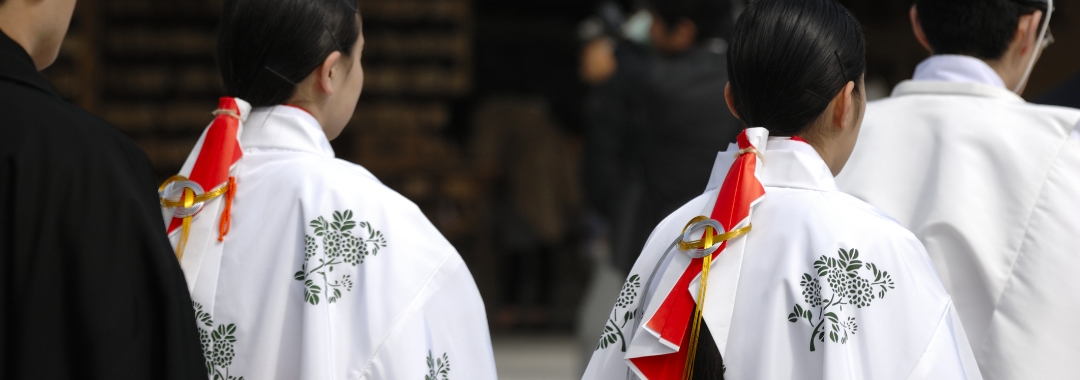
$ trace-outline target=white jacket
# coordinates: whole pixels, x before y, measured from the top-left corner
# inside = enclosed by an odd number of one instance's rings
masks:
[[[749,218],[754,228],[744,237],[732,240],[712,264],[704,306],[704,319],[723,357],[725,379],[980,379],[978,368],[948,294],[938,280],[926,252],[914,236],[872,206],[839,191],[828,167],[811,145],[783,138],[768,138],[767,146],[755,145],[765,152],[759,174],[766,193]],[[687,289],[672,289],[691,261],[687,254],[676,249],[663,261],[664,254],[691,218],[710,213],[717,199],[720,183],[727,173],[736,149],[720,152],[707,192],[675,211],[656,227],[621,291],[583,379],[590,380],[624,380],[643,375],[631,360],[675,352],[643,325],[655,315],[666,293],[682,290],[697,295],[698,279]],[[649,279],[654,268],[659,268],[655,278]]]
[[[237,189],[231,212],[231,228],[222,243],[217,240],[222,196],[208,202],[202,212],[193,218],[191,236],[181,262],[193,300],[211,379],[285,380],[430,379],[496,379],[496,374],[483,303],[469,271],[459,254],[414,204],[387,187],[361,166],[337,159],[318,122],[305,111],[287,105],[249,110],[244,104],[241,111],[245,120],[239,139],[244,155],[229,173],[236,177]],[[189,174],[202,145],[201,139],[181,173]],[[176,245],[178,231],[170,236]]]
[[[896,87],[891,98],[869,103],[856,149],[838,179],[841,189],[885,211],[923,241],[947,290],[952,296],[985,379],[998,380],[1077,378],[1080,368],[1080,254],[1080,140],[1069,140],[1080,118],[1079,110],[1030,104],[1004,87],[970,81],[918,81],[905,81]]]

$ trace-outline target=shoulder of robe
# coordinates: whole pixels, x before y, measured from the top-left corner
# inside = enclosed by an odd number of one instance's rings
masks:
[[[309,194],[314,195],[313,199],[324,199],[331,196],[336,202],[355,202],[368,203],[368,199],[378,201],[370,206],[398,209],[405,211],[414,210],[419,213],[419,208],[411,201],[384,184],[364,167],[341,159],[304,155],[304,157],[289,160],[288,164],[280,168],[281,175],[302,180],[291,181]]]
[[[286,186],[279,192],[295,195],[302,211],[302,225],[306,234],[314,234],[316,219],[331,223],[341,220],[349,220],[355,223],[353,231],[359,231],[369,243],[380,246],[378,252],[369,251],[378,258],[370,258],[360,265],[360,270],[393,273],[392,279],[409,283],[429,279],[423,289],[434,289],[448,281],[455,281],[456,277],[446,277],[448,273],[463,264],[463,260],[456,249],[431,222],[416,204],[383,184],[361,166],[342,160],[307,154],[292,155],[272,168],[274,182]],[[403,290],[395,296],[410,299],[421,293],[410,295]],[[242,178],[237,185],[243,186]]]
[[[78,170],[87,174],[87,178],[109,177],[113,179],[134,178],[152,182],[152,168],[146,154],[128,136],[106,121],[66,101],[51,96],[38,90],[8,82],[0,82],[0,120],[5,120],[0,131],[0,151],[22,159],[39,160],[47,159],[52,168]]]
[[[1080,110],[1073,108],[988,98],[931,94],[910,94],[890,97],[868,102],[863,127],[870,126],[872,131],[877,124],[892,124],[903,122],[907,119],[935,113],[944,114],[950,113],[960,117],[969,118],[974,122],[1003,120],[1002,116],[1008,116],[1038,120],[1038,122],[1024,122],[1024,128],[1016,130],[1031,136],[1033,131],[1043,130],[1054,136],[1067,136],[1080,121]]]
[[[290,160],[284,165],[275,169],[275,173],[297,187],[297,193],[304,205],[306,217],[316,218],[320,216],[330,218],[329,213],[346,210],[353,211],[356,219],[374,222],[379,221],[384,223],[384,233],[394,230],[398,233],[405,231],[421,234],[425,238],[413,241],[423,240],[425,245],[431,244],[452,250],[453,248],[415,203],[382,183],[372,174],[362,166],[339,159],[320,157],[312,155],[304,155]]]
[[[797,213],[799,208],[807,215],[812,224],[832,224],[832,231],[857,231],[857,235],[864,237],[872,237],[876,239],[884,239],[888,241],[921,244],[913,233],[903,227],[900,223],[880,209],[856,197],[840,191],[834,191],[822,192],[805,192],[806,196],[820,196],[825,198],[808,202],[804,199],[792,197],[790,202],[785,202],[774,197],[773,202],[781,201],[785,203],[773,206],[786,208],[788,212]],[[767,193],[765,202],[770,202]],[[834,228],[843,226],[843,230]]]

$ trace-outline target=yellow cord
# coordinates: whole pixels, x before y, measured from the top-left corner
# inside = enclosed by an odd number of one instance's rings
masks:
[[[715,240],[715,244],[719,244],[726,241],[739,237],[746,234],[751,230],[752,226],[748,224],[748,226],[733,230],[716,236]],[[705,243],[704,240],[695,240],[688,242],[681,241],[677,244],[681,250],[703,249],[707,249],[712,246]],[[690,224],[696,223],[697,221],[692,220]],[[713,231],[710,228],[709,231]]]
[[[701,280],[694,312],[692,316],[692,325],[687,350],[687,356],[682,379],[689,380],[693,377],[694,366],[700,335],[704,303],[712,258],[710,253],[702,258]],[[745,235],[752,229],[752,224],[718,235],[714,243],[713,229],[710,225],[705,228],[702,240],[689,242],[680,242],[680,249],[691,249],[695,248],[704,249],[710,248],[715,244],[721,244],[726,241]],[[690,222],[693,224],[700,220]]]
[[[178,261],[182,259],[184,248],[187,242],[191,223],[191,216],[183,218],[182,223],[181,235],[176,248],[176,254]],[[183,205],[186,208],[190,207],[194,204],[195,196],[194,191],[189,188],[184,188]]]
[[[220,196],[226,193],[228,189],[227,183],[226,186],[222,186],[212,191],[207,192],[203,194],[195,196],[191,204],[187,204],[185,200],[171,200],[162,198],[160,200],[161,205],[166,208],[185,207],[189,207],[195,203],[203,203]],[[173,182],[189,180],[187,178],[181,175],[177,175],[170,178],[159,187],[159,191],[163,191],[167,185]]]
[[[192,189],[185,187],[183,194],[179,200],[173,200],[162,198],[160,200],[161,205],[166,208],[190,208],[197,203],[203,203],[223,195],[227,193],[230,187],[234,187],[231,181],[225,185],[218,188],[212,191],[196,195]],[[182,259],[185,246],[187,242],[191,226],[192,216],[188,216],[183,218],[180,238],[176,248],[176,256],[178,261]],[[181,175],[176,175],[165,181],[159,188],[159,192],[163,191],[170,184],[174,182],[190,180],[186,177]]]
[[[699,339],[702,317],[702,313],[712,255],[705,255],[702,259],[702,265],[701,278],[695,310],[692,319],[692,326],[690,338],[687,349],[688,349],[687,359],[684,372],[684,380],[689,380],[693,378],[694,364]],[[703,238],[704,247],[712,247],[713,243],[713,231],[712,227],[706,227]]]

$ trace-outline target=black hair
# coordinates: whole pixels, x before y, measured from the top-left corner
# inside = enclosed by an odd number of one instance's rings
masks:
[[[361,28],[356,0],[226,0],[218,33],[217,57],[222,79],[228,95],[243,99],[255,107],[278,105],[288,101],[296,89],[296,85],[318,68],[331,53],[339,51],[346,56],[351,56],[353,47],[360,36]]]
[[[859,82],[866,69],[865,42],[860,25],[851,13],[835,0],[757,0],[749,5],[737,21],[727,57],[729,81],[737,115],[749,126],[767,128],[773,136],[795,136],[817,120],[837,93],[843,89],[849,81]]]
[[[731,0],[651,0],[648,7],[670,28],[675,26],[679,22],[685,19],[693,22],[697,30],[696,41],[700,42],[714,38],[726,38],[730,37],[733,21]]]
[[[1038,10],[1046,11],[1046,3],[1028,0],[916,0],[916,6],[920,24],[932,49],[935,54],[949,54],[966,55],[987,60],[996,60],[1002,57],[1016,33],[1020,17]]]
[[[693,371],[691,380],[724,380],[725,367],[723,358],[707,324],[702,320],[693,366]]]

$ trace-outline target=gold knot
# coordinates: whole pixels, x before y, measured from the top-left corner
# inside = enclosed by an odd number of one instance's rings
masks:
[[[678,244],[680,250],[691,250],[698,249],[705,250],[711,248],[724,242],[747,234],[752,228],[752,224],[743,227],[717,235],[713,235],[713,227],[705,227],[703,239],[690,241],[681,240]],[[699,216],[692,219],[683,230],[683,235],[693,225],[710,219],[704,216]]]
[[[212,115],[216,116],[221,115],[225,115],[230,116],[238,120],[241,120],[240,115],[235,111],[227,109],[218,109],[214,111],[213,110]]]
[[[184,182],[190,180],[182,175],[175,175],[164,182],[159,188],[159,198],[162,206],[168,208],[178,208],[176,207],[186,208],[191,207],[191,204],[186,204],[184,197],[176,200],[166,198],[164,192],[169,185],[175,182]],[[194,196],[190,203],[199,204],[223,195],[228,190],[228,186],[223,186],[209,192],[202,193],[200,189],[191,189],[190,187],[184,186],[191,190]]]
[[[740,149],[736,154],[736,158],[745,154],[752,153],[756,155],[759,159],[759,160],[764,161],[764,158],[762,153],[752,146],[742,149]]]

